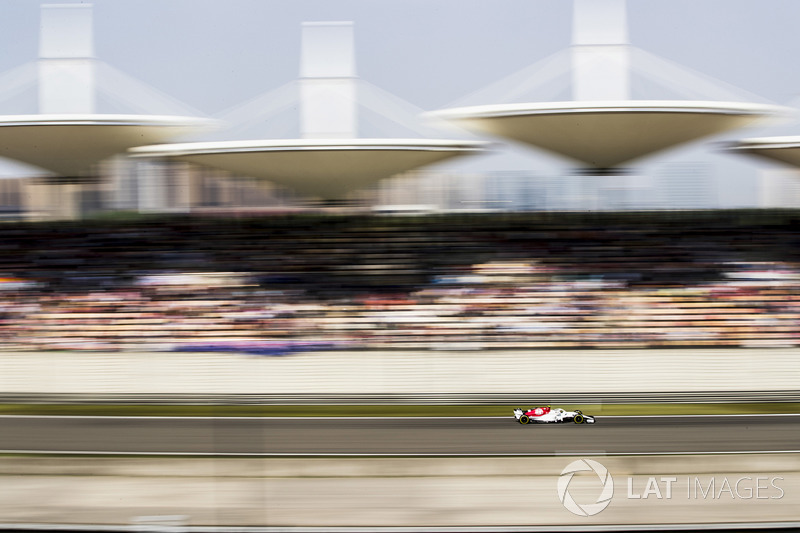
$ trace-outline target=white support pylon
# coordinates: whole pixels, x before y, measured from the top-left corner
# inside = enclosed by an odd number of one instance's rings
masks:
[[[92,30],[92,4],[44,4],[41,8],[41,23],[39,57],[39,114],[90,114],[94,112],[95,63]]]
[[[357,116],[355,54],[352,22],[318,22],[302,24],[302,45],[300,75],[300,132],[302,138],[313,139],[332,139],[355,138],[357,134]]]
[[[615,100],[630,100],[630,48],[628,40],[626,9],[625,0],[574,0],[572,56],[573,70],[573,100],[580,101]]]

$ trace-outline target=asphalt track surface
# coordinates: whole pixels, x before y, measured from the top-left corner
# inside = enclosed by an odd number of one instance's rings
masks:
[[[752,416],[638,417],[600,417],[594,425],[561,424],[521,425],[510,416],[506,418],[219,418],[7,416],[0,417],[0,452],[108,453],[131,454],[290,455],[526,455],[776,452],[800,450],[800,415]]]

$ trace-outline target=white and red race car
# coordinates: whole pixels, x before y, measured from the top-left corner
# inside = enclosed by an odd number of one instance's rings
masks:
[[[580,410],[573,411],[569,411],[559,408],[552,409],[549,405],[541,407],[536,407],[526,410],[520,408],[514,409],[514,415],[516,420],[522,424],[537,423],[560,423],[573,422],[577,424],[589,423],[590,424],[595,423],[595,417],[583,414]]]

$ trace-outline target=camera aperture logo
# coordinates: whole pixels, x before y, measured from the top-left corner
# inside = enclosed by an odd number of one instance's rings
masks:
[[[558,497],[565,508],[574,514],[586,517],[595,515],[603,511],[610,504],[614,490],[614,484],[612,476],[602,464],[589,459],[580,459],[571,463],[562,471],[557,484]],[[569,486],[575,473],[593,471],[597,476],[602,486],[602,490],[595,503],[577,503],[569,492]]]

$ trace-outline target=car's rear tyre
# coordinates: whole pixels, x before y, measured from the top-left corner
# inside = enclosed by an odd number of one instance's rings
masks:
[[[520,416],[519,419],[520,424],[528,424],[530,420],[528,416],[523,414],[523,415]]]
[[[577,413],[579,414],[576,414],[573,420],[575,424],[580,424],[584,423],[585,419],[583,415],[581,413]]]

